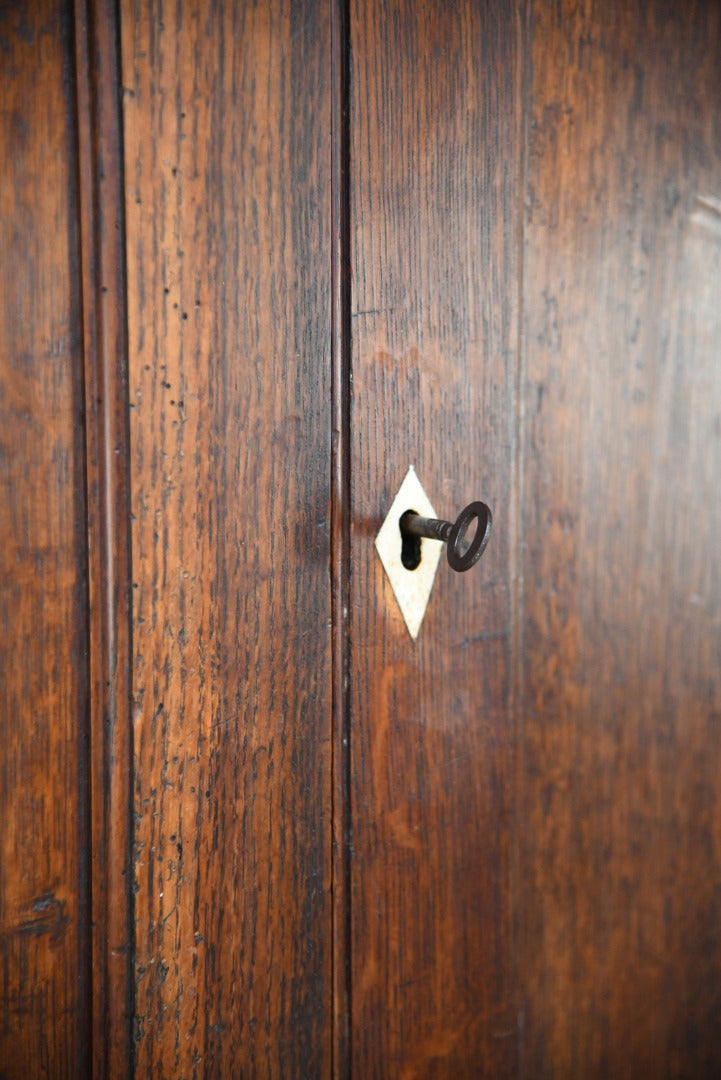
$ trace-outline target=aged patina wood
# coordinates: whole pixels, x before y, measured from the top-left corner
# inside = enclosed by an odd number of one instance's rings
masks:
[[[133,896],[131,872],[132,792],[131,655],[131,597],[128,406],[124,219],[118,13],[113,0],[79,0],[75,6],[75,55],[77,90],[80,236],[83,298],[85,425],[88,543],[90,740],[89,745],[92,866],[91,884],[92,1010],[92,1076],[122,1080],[132,1075],[134,994],[133,983]]]
[[[331,666],[329,540],[331,404],[330,389],[330,22],[328,6],[284,2],[208,5],[198,1],[158,12],[151,3],[123,4],[123,27],[132,473],[134,626],[137,1063],[138,1076],[323,1076],[329,1074],[331,1046]]]
[[[88,601],[86,567],[83,412],[83,358],[76,166],[75,85],[66,75],[73,69],[73,21],[67,5],[46,0],[33,4],[5,3],[0,12],[0,383],[0,638],[0,1073],[9,1078],[87,1076],[90,1047],[89,865],[88,830]]]
[[[0,1072],[3,1076],[222,1077],[717,1077],[721,1071],[720,803],[721,631],[721,283],[721,4],[657,1],[616,5],[369,2],[182,4],[45,1],[0,12],[0,453],[4,481],[0,520],[0,960]],[[440,515],[452,519],[471,498],[488,501],[496,519],[488,551],[467,576],[441,565],[419,641],[411,643],[372,541],[411,462]]]
[[[514,8],[502,5],[358,2],[351,4],[351,138],[352,370],[351,807],[351,1055],[354,1077],[510,1076],[515,1074],[517,1034],[510,892],[514,774],[512,705],[514,509],[512,487],[515,456],[518,295],[520,122],[519,21]],[[461,576],[442,562],[418,641],[412,643],[372,541],[411,463],[438,513],[453,520],[469,500],[483,498],[497,518],[491,543],[478,568]]]
[[[721,543],[721,364],[721,143],[717,118],[721,89],[719,4],[654,2],[585,7],[532,3],[528,43],[527,174],[525,200],[522,546],[523,605],[519,665],[522,677],[523,762],[520,819],[521,971],[525,999],[524,1074],[529,1077],[717,1077],[721,1068],[721,939],[719,935],[721,848]]]

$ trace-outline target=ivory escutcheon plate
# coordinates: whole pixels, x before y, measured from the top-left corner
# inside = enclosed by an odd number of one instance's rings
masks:
[[[436,513],[415,472],[411,465],[406,475],[375,540],[375,545],[393,590],[396,599],[411,637],[416,640],[421,627],[433,585],[435,576],[444,545],[441,541],[425,538],[421,539],[421,562],[414,571],[404,568],[401,559],[402,542],[399,522],[402,514],[410,509],[425,517],[436,518]]]

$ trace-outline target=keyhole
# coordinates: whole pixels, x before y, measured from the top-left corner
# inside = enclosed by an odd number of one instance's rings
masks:
[[[399,528],[402,540],[401,559],[402,564],[407,570],[412,571],[418,568],[421,561],[421,538],[404,531],[403,526],[404,519],[409,515],[417,514],[415,510],[409,509],[401,517],[399,521]]]

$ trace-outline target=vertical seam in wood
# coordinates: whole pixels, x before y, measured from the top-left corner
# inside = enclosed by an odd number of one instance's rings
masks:
[[[92,224],[94,219],[90,113],[91,107],[88,47],[88,19],[85,4],[81,1],[74,4],[74,55],[76,98],[76,162],[78,193],[77,203],[78,223],[77,235],[80,272],[80,313],[83,342],[81,363],[84,413],[83,436],[87,578],[88,660],[90,668],[88,682],[88,713],[85,726],[88,756],[86,803],[89,832],[93,832],[92,791],[96,770],[93,728],[99,707],[98,694],[99,687],[98,666],[103,662],[98,653],[97,595],[99,584],[99,569],[95,546],[95,533],[90,492],[93,481],[97,476],[97,435],[93,403],[95,379],[90,369],[95,336],[95,322],[93,298],[93,281],[95,258],[93,247]],[[86,1034],[90,1041],[87,1051],[91,1074],[95,1073],[93,1052],[97,1042],[95,1024],[96,1011],[105,1012],[105,958],[97,948],[97,940],[104,930],[104,919],[99,920],[91,866],[88,873],[85,917],[88,921],[86,940],[90,998]],[[104,853],[92,842],[90,851],[84,853],[96,866],[104,863]]]
[[[76,0],[74,9],[77,104],[77,137],[84,378],[89,604],[90,721],[89,776],[90,848],[90,911],[92,1076],[132,1076],[133,955],[131,654],[132,650],[129,470],[129,436],[123,192],[122,128],[120,109],[119,10],[115,0]]]
[[[82,488],[82,540],[77,536],[75,557],[78,577],[82,584],[85,663],[79,665],[77,676],[80,681],[77,715],[78,788],[77,792],[78,892],[77,916],[78,976],[78,1052],[75,1064],[78,1076],[89,1080],[92,1074],[93,1013],[92,851],[87,849],[86,838],[92,827],[91,789],[92,759],[91,729],[93,696],[91,599],[92,577],[90,568],[89,503],[89,457],[91,446],[88,437],[87,423],[83,421],[79,435],[80,460],[76,475]],[[71,71],[71,87],[75,87],[75,107],[72,116],[70,160],[71,216],[70,226],[75,258],[80,271],[80,281],[75,283],[72,295],[78,307],[71,314],[71,326],[78,327],[82,350],[71,359],[78,369],[72,373],[79,383],[78,405],[84,419],[87,415],[88,386],[86,369],[87,355],[85,340],[87,301],[85,294],[85,265],[83,255],[83,186],[87,161],[87,133],[82,124],[83,113],[87,113],[88,88],[87,79],[87,40],[77,21],[77,13],[71,7],[65,28],[67,53]]]
[[[518,352],[516,396],[515,479],[515,569],[512,599],[513,609],[513,700],[515,749],[514,909],[515,964],[517,977],[518,1037],[517,1074],[522,1080],[525,1070],[525,988],[523,984],[524,958],[525,951],[522,878],[522,844],[524,805],[524,785],[523,702],[525,697],[523,651],[523,523],[524,451],[526,344],[524,325],[526,272],[525,215],[528,160],[531,0],[523,0],[519,7],[520,43],[519,144],[520,148],[518,241],[519,245],[517,346]]]
[[[346,1080],[350,1075],[350,756],[349,697],[350,677],[348,627],[350,570],[350,191],[349,146],[349,0],[331,0],[331,232],[332,377],[331,550],[332,600],[332,909],[332,1074],[335,1080]]]

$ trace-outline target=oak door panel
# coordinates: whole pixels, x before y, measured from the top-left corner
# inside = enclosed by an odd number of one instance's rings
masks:
[[[351,4],[351,481],[352,599],[351,622],[351,1038],[354,1077],[506,1076],[514,1074],[517,1048],[510,890],[514,762],[512,699],[514,509],[511,492],[514,465],[519,223],[519,22],[514,8],[506,5],[359,2]],[[485,498],[495,513],[494,535],[481,563],[470,574],[456,575],[442,562],[417,643],[408,634],[372,542],[409,465],[413,464],[437,511],[453,518],[470,499]]]
[[[73,69],[73,21],[66,5],[46,0],[32,5],[5,3],[0,14],[0,291],[2,302],[0,330],[0,755],[0,1070],[7,1078],[87,1076],[90,1034],[88,926],[87,653],[88,644],[83,427],[83,366],[76,163],[75,86],[66,74]]]
[[[137,1076],[326,1076],[330,1061],[330,631],[329,554],[330,368],[330,90],[327,68],[330,29],[328,5],[189,3],[158,13],[152,3],[122,5],[130,360],[135,657]]]
[[[508,5],[351,2],[348,84],[341,75],[343,5],[297,3],[121,4],[128,289],[134,801],[135,1076],[331,1076],[333,1005],[348,960],[350,1074],[357,1077],[716,1077],[721,1069],[721,957],[719,950],[721,535],[721,144],[719,137],[721,14],[718,4]],[[0,674],[0,940],[3,982],[0,1071],[10,1076],[87,1075],[91,1048],[102,1072],[105,1011],[98,993],[91,1041],[91,944],[99,992],[124,984],[124,894],[106,895],[126,859],[125,826],[105,816],[124,809],[123,760],[104,789],[113,735],[102,708],[124,680],[103,691],[98,633],[114,633],[100,562],[114,557],[102,497],[124,498],[123,471],[94,458],[125,450],[120,409],[116,443],[93,410],[93,387],[123,374],[122,221],[100,193],[113,172],[102,149],[98,39],[112,52],[113,17],[91,4],[72,13],[48,2],[2,6],[0,169],[1,379],[0,627],[5,643]],[[480,565],[461,577],[442,562],[418,642],[410,642],[372,540],[410,463],[444,516],[480,496],[494,508],[494,533]],[[350,422],[350,611],[331,648],[331,429]],[[331,388],[331,306],[350,286],[349,341],[336,319],[336,346],[351,348],[352,384]],[[332,789],[348,893],[336,891],[335,939],[330,906]],[[350,738],[350,791],[345,789],[342,729],[331,761],[331,691]],[[122,1062],[126,1002],[113,999],[114,1060]],[[336,525],[343,531],[343,467],[336,456]],[[345,1071],[344,1017],[336,1022],[337,1075]],[[127,563],[116,559],[108,577],[122,593]],[[118,370],[96,364],[96,347],[116,355]],[[347,647],[350,715],[342,718]],[[331,232],[331,203],[350,234]],[[92,817],[96,879],[89,881]]]
[[[721,29],[719,4],[674,5],[657,0],[653,4],[531,6],[525,235],[523,423],[521,709],[524,727],[520,850],[522,911],[521,971],[525,1001],[525,1075],[562,1077],[717,1076],[721,1065],[721,949],[719,944],[721,640],[721,422],[721,143],[719,133]]]

